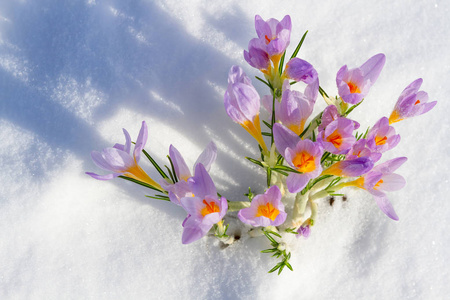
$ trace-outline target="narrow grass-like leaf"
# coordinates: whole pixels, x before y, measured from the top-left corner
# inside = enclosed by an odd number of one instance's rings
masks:
[[[305,39],[308,32],[307,30],[302,37],[295,50],[291,57],[291,59],[297,56],[298,53]]]
[[[266,81],[257,76],[255,76],[256,79],[264,83],[265,84],[273,91],[273,88],[271,84],[269,83],[271,82],[266,82]]]
[[[362,98],[361,102],[358,103],[352,106],[345,112],[344,117],[347,116],[357,107],[365,100],[363,99]]]
[[[268,136],[272,137],[272,133],[266,132],[262,132],[260,133],[264,136]]]
[[[122,176],[118,176],[118,177],[135,183],[140,185],[151,189],[156,191],[164,193],[164,191],[150,185],[144,182],[137,180],[136,179],[124,176],[120,175]]]
[[[327,94],[320,85],[319,87],[319,91],[323,98],[324,97],[329,98]]]
[[[277,269],[281,267],[281,263],[279,263],[269,271],[268,272],[268,273],[272,273],[277,270]]]
[[[173,183],[175,183],[175,179],[173,175],[171,170],[170,170],[168,166],[165,165],[165,169],[166,168]]]
[[[279,70],[278,70],[280,75],[280,77],[283,71],[284,60],[285,58],[286,52],[285,50],[281,58],[279,65]]]
[[[267,122],[263,120],[262,122],[270,129],[272,129],[272,125]]]
[[[162,197],[157,197],[157,195],[153,196],[145,195],[146,197],[158,200],[166,201],[170,201],[171,200],[167,197],[168,198]]]
[[[169,155],[167,155],[167,157],[170,163],[173,174],[174,179],[175,179],[174,183],[178,182],[178,180],[174,167],[173,163]]]
[[[271,168],[267,168],[267,187],[270,187],[271,179],[272,172]]]
[[[265,232],[267,232],[281,238],[281,235],[276,232],[268,230]]]
[[[249,157],[245,157],[246,159],[255,164],[261,166],[259,167],[264,167],[260,161],[254,159]]]
[[[164,179],[169,178],[166,174],[156,162],[150,155],[147,151],[143,149],[142,151],[147,158],[152,164],[155,168],[160,174]]]
[[[303,173],[301,172],[300,172],[290,167],[281,165],[278,165],[271,168],[275,170],[280,170],[290,172],[301,174]]]
[[[285,176],[288,176],[289,174],[283,171],[275,169],[272,168],[272,171],[279,173]]]
[[[262,253],[272,253],[276,251],[278,251],[278,249],[274,248],[270,249],[268,249],[260,251]]]

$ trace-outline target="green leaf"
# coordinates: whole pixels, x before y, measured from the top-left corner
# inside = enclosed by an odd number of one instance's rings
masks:
[[[269,83],[271,82],[266,82],[266,81],[257,76],[255,76],[255,78],[267,85],[273,92],[273,88],[271,84]]]
[[[274,169],[272,167],[272,171],[274,171],[281,174],[285,176],[288,176],[289,174],[280,170]]]
[[[282,264],[278,271],[278,274],[279,276],[285,266],[285,264]]]
[[[278,251],[278,249],[274,248],[270,249],[268,249],[260,251],[262,253],[272,253],[276,251]]]
[[[261,166],[259,167],[264,167],[260,161],[254,159],[249,157],[245,157],[246,159],[255,164]]]
[[[167,155],[167,157],[170,163],[173,174],[173,177],[175,181],[174,182],[174,183],[178,182],[178,180],[174,167],[173,163],[169,155]]]
[[[307,132],[311,125],[311,121],[310,123],[303,131],[299,136],[301,139],[303,137],[306,132]]]
[[[266,230],[266,232],[274,235],[281,238],[281,235],[278,233],[270,230]]]
[[[289,262],[285,261],[285,265],[292,271],[293,271],[293,269]]]
[[[319,86],[319,91],[323,98],[324,97],[329,98],[327,94],[322,88],[322,87]]]
[[[281,165],[277,165],[271,168],[274,170],[280,170],[290,172],[301,174],[303,173],[301,172],[300,172],[288,166]]]
[[[260,133],[264,136],[272,136],[272,133],[266,132],[262,132]]]
[[[284,61],[286,52],[285,50],[281,58],[279,65],[279,70],[278,70],[280,75],[282,74],[283,70]]]
[[[361,102],[358,103],[352,106],[345,112],[344,116],[347,116],[349,114],[365,100],[363,99],[362,98]]]
[[[263,120],[262,122],[270,129],[272,129],[272,125],[267,122]]]
[[[165,167],[167,170],[172,181],[173,182],[175,183],[175,179],[172,173],[172,171],[168,168],[169,167],[165,165]]]
[[[159,195],[149,196],[151,195],[145,195],[146,197],[158,200],[167,201],[171,202],[169,201],[171,200],[167,197],[163,197]]]
[[[271,168],[267,168],[267,186],[270,187],[271,179],[271,177],[272,173]]]
[[[137,180],[133,178],[128,177],[120,175],[118,177],[135,183],[151,189],[159,192],[164,193],[164,191],[150,185],[144,182]]]
[[[308,32],[307,30],[302,37],[295,50],[291,57],[291,59],[297,56],[298,53],[305,39]]]
[[[149,154],[146,150],[142,149],[142,151],[147,158],[152,164],[155,168],[160,174],[163,178],[167,179],[169,178],[161,168],[156,162]]]
[[[275,271],[279,268],[281,267],[281,263],[278,263],[277,265],[273,267],[270,271],[267,272],[270,273],[271,273]]]

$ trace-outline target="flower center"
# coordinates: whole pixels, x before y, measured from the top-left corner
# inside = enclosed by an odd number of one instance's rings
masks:
[[[387,139],[387,137],[386,136],[382,137],[378,136],[375,138],[375,142],[377,146],[384,145],[386,143]]]
[[[336,129],[332,134],[327,137],[327,142],[328,142],[332,143],[335,147],[339,149],[339,148],[342,144],[342,137],[338,131]]]
[[[350,93],[360,93],[360,90],[358,86],[357,85],[350,81],[351,82],[347,82],[347,84],[350,90]]]
[[[205,200],[203,200],[203,202],[205,205],[205,207],[201,210],[200,214],[201,213],[203,217],[207,215],[208,214],[214,213],[216,212],[220,212],[220,210],[217,204],[213,201],[209,202],[209,203]]]
[[[314,156],[313,156],[306,152],[302,152],[297,154],[293,160],[293,164],[297,167],[298,171],[302,172],[303,173],[307,173],[315,170],[316,166],[315,165]]]
[[[279,214],[279,210],[272,205],[271,203],[267,203],[266,205],[261,205],[258,207],[256,217],[264,216],[274,221]]]
[[[375,184],[374,189],[377,188],[378,189],[383,182],[383,180],[381,179]]]

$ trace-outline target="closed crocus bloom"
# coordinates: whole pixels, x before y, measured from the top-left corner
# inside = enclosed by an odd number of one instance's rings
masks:
[[[179,181],[175,183],[169,183],[163,179],[160,182],[162,187],[169,192],[169,199],[174,203],[181,206],[180,199],[184,197],[192,196],[192,192],[187,182],[190,177],[192,177],[191,172],[184,159],[178,150],[172,145],[170,145],[169,150],[169,155],[173,164],[176,175]],[[210,142],[203,152],[200,155],[194,165],[193,170],[195,170],[197,165],[200,163],[205,167],[206,171],[209,171],[211,166],[215,160],[217,156],[217,149],[216,145],[212,142]]]
[[[279,123],[273,125],[274,142],[279,152],[290,166],[302,174],[291,172],[287,177],[286,182],[289,192],[296,193],[302,190],[306,186],[310,179],[317,177],[322,171],[322,167],[320,162],[323,152],[323,148],[319,143],[308,140],[301,140],[298,135]]]
[[[396,135],[395,129],[391,126],[389,126],[389,121],[387,117],[383,117],[377,121],[375,125],[369,130],[367,137],[367,146],[373,151],[381,153],[385,152],[395,147],[399,143],[400,139],[400,135]]]
[[[262,73],[268,74],[271,67],[270,60],[268,53],[264,49],[261,43],[261,41],[257,38],[251,39],[248,46],[249,50],[247,51],[244,50],[244,59],[253,67],[259,69]]]
[[[403,91],[399,97],[392,113],[389,118],[389,124],[401,121],[401,120],[409,118],[423,114],[429,111],[436,105],[437,101],[428,102],[428,94],[423,91],[419,91],[419,89],[423,81],[423,80],[419,78],[406,87]]]
[[[91,156],[95,164],[106,171],[114,172],[112,174],[100,175],[90,172],[85,173],[96,179],[101,180],[109,180],[122,175],[131,178],[135,179],[148,184],[158,189],[162,189],[161,186],[148,176],[146,172],[138,165],[140,158],[140,154],[146,143],[148,135],[147,124],[143,121],[139,134],[134,147],[133,155],[130,154],[131,146],[131,139],[129,134],[124,128],[123,130],[126,141],[124,145],[120,144],[116,144],[111,148],[105,148],[102,152],[94,151],[91,152]]]
[[[216,188],[211,178],[202,163],[198,163],[196,167],[194,176],[188,179],[188,183],[191,190],[195,196],[189,197],[183,197],[180,201],[182,206],[188,214],[187,218],[184,220],[183,225],[184,228],[182,238],[182,243],[187,244],[191,243],[205,236],[215,223],[220,222],[227,212],[228,206],[227,201],[224,197],[218,198]]]
[[[310,63],[306,61],[299,58],[293,58],[286,64],[286,68],[284,72],[284,76],[293,80],[300,82],[304,82],[307,84],[311,84],[316,81],[318,81],[318,73]]]
[[[298,135],[302,133],[306,122],[313,110],[317,95],[318,85],[312,84],[307,86],[304,93],[297,91],[290,90],[290,85],[288,80],[285,80],[283,84],[282,102],[275,101],[275,110],[276,120],[280,122]],[[262,100],[263,105],[268,111],[272,111],[272,106],[273,100],[272,96],[264,96]]]
[[[265,47],[263,48],[267,53],[272,61],[277,64],[290,42],[291,26],[291,20],[289,15],[287,15],[280,21],[272,18],[265,21],[257,14],[255,17],[255,28],[259,39]]]
[[[270,226],[278,226],[284,223],[286,219],[287,215],[284,210],[284,206],[281,200],[282,196],[280,191],[277,186],[271,186],[264,194],[255,196],[252,201],[250,207],[239,210],[238,216],[241,221],[255,227],[261,226],[265,227]]]
[[[260,97],[256,90],[252,85],[250,80],[239,66],[232,66],[229,73],[227,90],[224,96],[224,103],[226,111],[229,116],[234,122],[238,123],[252,135],[258,142],[266,154],[268,151],[262,136],[261,132],[259,115],[260,105]]]
[[[337,162],[325,170],[323,171],[321,175],[334,175],[340,177],[357,177],[362,175],[368,172],[373,168],[374,162],[368,157],[360,157],[358,158],[349,160],[345,160]]]
[[[336,154],[346,154],[357,140],[353,134],[355,127],[355,122],[349,119],[340,117],[328,124],[324,130],[320,132],[319,131],[318,140],[323,146],[325,150],[331,153]]]
[[[347,66],[345,65],[339,70],[336,77],[336,81],[339,95],[345,103],[357,104],[366,96],[370,89],[377,79],[385,63],[385,55],[380,53],[372,57],[366,62],[361,67],[349,70]]]
[[[386,196],[385,192],[390,191],[396,191],[404,187],[406,183],[405,179],[400,175],[392,173],[397,169],[408,159],[405,157],[400,157],[388,161],[374,167],[371,171],[355,181],[347,183],[348,186],[355,186],[366,190],[373,195],[378,206],[387,216],[394,220],[398,220],[399,219],[389,200]]]

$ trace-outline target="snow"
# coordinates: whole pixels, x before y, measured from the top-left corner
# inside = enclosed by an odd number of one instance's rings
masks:
[[[0,3],[0,164],[0,299],[273,299],[311,298],[322,299],[442,299],[449,293],[450,239],[448,232],[450,211],[448,167],[450,163],[449,122],[446,113],[450,108],[446,97],[450,72],[450,40],[449,1],[408,1],[280,1],[276,3],[256,1],[146,1],[94,0],[63,2],[55,0],[27,1],[6,0]],[[223,108],[223,94],[230,66],[239,63],[251,77],[258,73],[243,61],[242,51],[255,35],[253,22],[254,14],[280,19],[290,13],[293,22],[292,45],[309,29],[308,35],[299,55],[314,65],[319,74],[322,87],[330,94],[336,94],[335,74],[342,65],[357,67],[374,54],[384,52],[387,58],[385,67],[366,100],[352,115],[365,128],[389,113],[402,89],[416,78],[424,78],[423,88],[438,104],[429,114],[394,124],[403,141],[382,160],[407,155],[408,161],[398,171],[409,182],[403,190],[388,194],[401,220],[395,222],[384,216],[368,193],[347,189],[348,201],[338,200],[331,206],[324,200],[319,203],[319,218],[309,239],[288,239],[294,272],[286,270],[279,276],[266,273],[277,262],[259,251],[269,246],[265,239],[242,236],[241,240],[226,248],[210,237],[189,245],[180,244],[184,211],[170,204],[146,198],[146,189],[121,180],[101,182],[84,175],[85,171],[100,172],[90,159],[90,153],[123,141],[122,127],[136,137],[143,119],[149,124],[149,139],[146,149],[160,162],[164,162],[170,144],[175,145],[191,165],[210,140],[214,140],[220,149],[211,173],[221,193],[231,200],[242,200],[249,186],[261,194],[265,178],[244,156],[256,156],[255,144],[244,130],[229,119]],[[252,80],[261,95],[267,92],[262,84]],[[316,110],[324,109],[325,103],[318,101]]]

